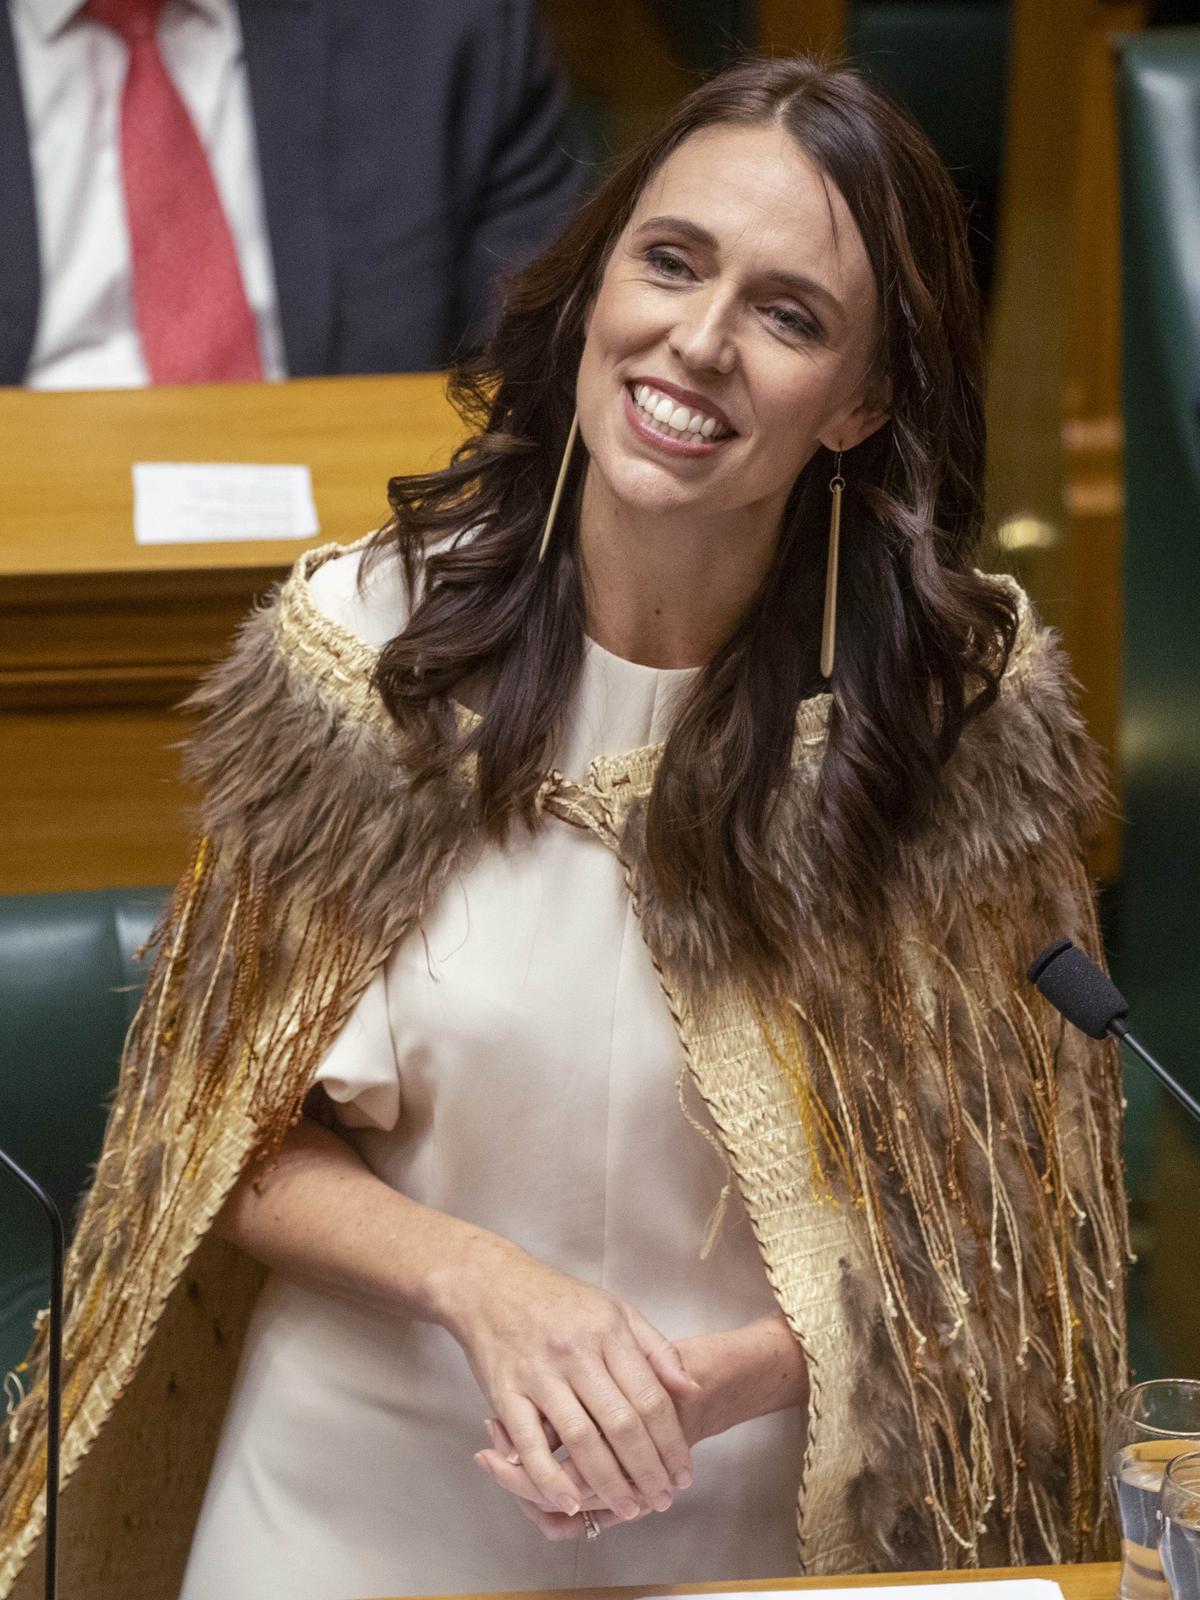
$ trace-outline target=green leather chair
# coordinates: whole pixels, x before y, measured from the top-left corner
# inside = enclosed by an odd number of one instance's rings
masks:
[[[0,1145],[43,1186],[59,1206],[69,1233],[77,1204],[99,1150],[125,1033],[136,1009],[144,976],[133,953],[146,940],[165,902],[165,891],[154,888],[77,893],[0,896]],[[39,1207],[7,1173],[0,1172],[0,1372],[8,1373],[27,1353],[35,1312],[49,1300],[49,1228]]]
[[[1123,262],[1123,372],[1126,449],[1125,667],[1122,760],[1127,821],[1123,868],[1121,972],[1141,1034],[1196,1094],[1200,1090],[1196,1003],[1200,996],[1200,945],[1195,932],[1200,900],[1200,261],[1200,28],[1156,30],[1126,38],[1120,49]]]
[[[1122,330],[1126,489],[1124,695],[1121,756],[1126,821],[1113,971],[1130,1001],[1133,1030],[1194,1093],[1200,1093],[1197,1003],[1200,998],[1200,947],[1195,928],[1200,899],[1200,210],[1200,28],[1164,28],[1128,36],[1119,43],[1123,285]],[[1128,1071],[1130,1188],[1149,1210],[1148,1308],[1163,1364],[1143,1363],[1138,1376],[1200,1371],[1200,1328],[1194,1310],[1200,1250],[1194,1211],[1200,1174],[1200,1135],[1134,1064]]]

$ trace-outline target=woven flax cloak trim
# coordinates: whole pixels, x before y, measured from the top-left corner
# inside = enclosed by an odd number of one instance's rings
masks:
[[[645,867],[639,830],[658,752],[594,762],[585,787],[546,782],[546,811],[600,828],[623,859],[688,1062],[731,1157],[777,1297],[813,1359],[818,1402],[803,1496],[804,1560],[812,1571],[1085,1555],[1101,1542],[1095,1423],[1123,1374],[1122,1249],[1115,1079],[1111,1053],[1064,1035],[1036,996],[1026,1005],[1014,952],[1042,926],[1097,947],[1074,835],[1096,788],[1054,654],[1026,617],[998,707],[974,725],[947,780],[943,825],[906,866],[888,963],[855,962],[826,917],[808,825],[824,710],[811,704],[798,721],[794,782],[781,807],[780,864],[811,922],[788,995],[767,1014],[713,978],[721,957],[704,907],[664,908]],[[134,1029],[98,1183],[74,1251],[67,1460],[77,1506],[88,1487],[84,1450],[128,1383],[189,1254],[247,1158],[285,1128],[336,1025],[385,953],[451,869],[472,829],[468,788],[415,797],[407,792],[386,716],[368,687],[374,653],[321,619],[307,591],[307,574],[329,551],[304,559],[273,610],[250,619],[234,656],[199,696],[210,721],[191,759],[208,795],[203,821],[210,843],[181,887],[146,997],[169,996]],[[15,1418],[4,1486],[0,1594],[40,1529],[37,1393]],[[109,1254],[89,1255],[108,1225],[118,1237]],[[341,938],[345,960],[322,964],[321,949]],[[1070,825],[1050,835],[1044,819],[1062,814]]]

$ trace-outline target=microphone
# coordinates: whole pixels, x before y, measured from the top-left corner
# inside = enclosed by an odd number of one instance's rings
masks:
[[[1033,960],[1027,975],[1047,1000],[1070,1022],[1093,1038],[1101,1039],[1110,1034],[1126,1045],[1143,1060],[1177,1102],[1200,1123],[1200,1104],[1129,1032],[1125,1022],[1129,1009],[1125,998],[1111,981],[1070,939],[1062,938],[1042,950]]]
[[[0,1148],[0,1165],[11,1173],[35,1199],[46,1214],[51,1230],[51,1278],[48,1335],[48,1383],[46,1501],[44,1547],[44,1600],[57,1600],[57,1539],[62,1401],[62,1342],[64,1255],[65,1240],[62,1217],[54,1201],[13,1159]]]

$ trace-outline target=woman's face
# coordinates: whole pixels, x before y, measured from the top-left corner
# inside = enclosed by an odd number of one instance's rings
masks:
[[[864,391],[877,335],[878,297],[865,247],[842,197],[784,131],[773,127],[719,126],[693,134],[676,149],[646,186],[613,252],[590,310],[577,387],[580,430],[605,489],[628,509],[662,513],[693,510],[707,517],[751,513],[778,522],[792,484],[819,444],[848,450],[886,419]]]

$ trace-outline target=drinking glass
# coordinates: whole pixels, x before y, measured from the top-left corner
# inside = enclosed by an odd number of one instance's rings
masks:
[[[1118,1397],[1106,1431],[1104,1449],[1105,1467],[1118,1511],[1122,1537],[1121,1600],[1172,1600],[1161,1565],[1158,1546],[1158,1513],[1159,1493],[1166,1467],[1177,1456],[1200,1450],[1200,1380],[1162,1379],[1137,1384]]]
[[[1200,1450],[1174,1457],[1164,1473],[1159,1502],[1159,1551],[1162,1566],[1173,1600],[1200,1600]]]

